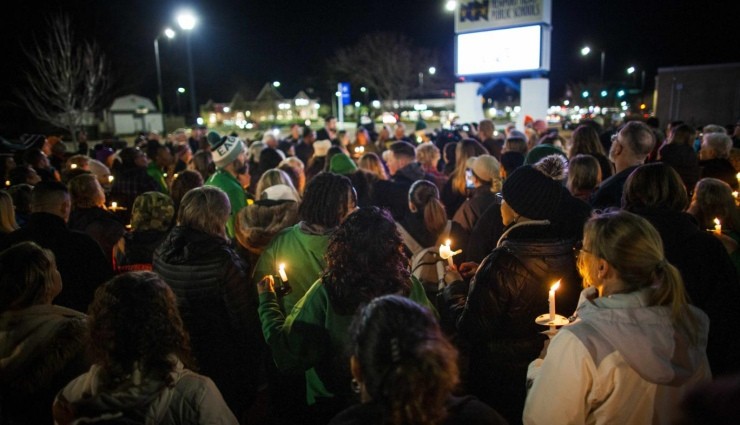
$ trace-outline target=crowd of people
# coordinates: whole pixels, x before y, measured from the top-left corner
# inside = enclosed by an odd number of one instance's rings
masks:
[[[33,423],[268,424],[389,424],[702,423],[709,418],[730,423],[738,414],[740,391],[740,345],[732,329],[740,314],[740,218],[737,189],[740,178],[740,125],[695,127],[672,121],[664,131],[653,118],[604,127],[597,121],[585,121],[566,138],[541,120],[497,130],[491,120],[447,130],[361,127],[353,133],[338,129],[335,117],[327,117],[321,130],[293,125],[284,139],[272,131],[254,141],[196,126],[167,135],[144,134],[131,144],[102,143],[70,153],[58,137],[25,134],[18,143],[2,145],[0,216],[0,425]],[[547,328],[534,320],[546,312],[563,316],[565,326]]]

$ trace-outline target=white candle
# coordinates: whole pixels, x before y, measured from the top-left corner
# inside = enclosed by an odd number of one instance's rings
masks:
[[[454,263],[452,257],[455,254],[452,254],[451,246],[451,242],[448,238],[446,241],[445,247],[446,245],[446,249],[450,254],[447,259],[449,267],[454,267]]]
[[[111,203],[111,208],[109,209],[113,210],[116,210],[117,208],[117,201],[116,203],[115,201]]]
[[[548,301],[549,305],[549,319],[554,322],[556,314],[556,310],[555,291],[559,288],[560,284],[560,279],[556,283],[551,286],[549,293]]]
[[[280,277],[283,282],[287,282],[288,280],[285,270],[285,264],[280,263],[278,271]]]
[[[713,233],[717,235],[721,235],[722,233],[722,227],[719,219],[717,218],[716,218],[713,220],[715,224]]]

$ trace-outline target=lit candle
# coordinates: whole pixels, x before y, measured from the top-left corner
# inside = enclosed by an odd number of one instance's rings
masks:
[[[163,177],[166,178],[168,177],[168,173],[163,173]]]
[[[283,282],[287,282],[288,280],[287,275],[285,271],[285,264],[280,263],[278,271],[280,277]]]
[[[560,280],[559,280],[553,284],[550,289],[548,298],[549,308],[549,319],[554,322],[556,315],[556,310],[555,291],[559,288],[560,284]]]
[[[716,218],[713,220],[715,225],[714,227],[714,231],[713,233],[717,235],[721,235],[722,233],[722,227],[719,219],[717,218]]]
[[[108,177],[108,182],[111,183],[113,182],[114,178],[114,176],[110,175]]]
[[[10,180],[6,180],[5,183],[6,186],[10,186],[11,184]]]
[[[111,206],[110,209],[114,211],[117,209],[117,202],[113,201],[115,202],[111,202]]]
[[[740,184],[740,173],[738,173],[736,174],[736,178],[738,181],[739,186]]]
[[[455,254],[452,254],[451,245],[451,240],[447,239],[445,244],[446,250],[451,253],[450,254],[447,259],[448,260],[448,264],[451,269],[454,265],[454,263],[452,257]]]
[[[739,196],[739,192],[737,191],[733,191],[732,193],[733,197],[737,200],[738,196]]]
[[[73,164],[70,165],[71,169],[73,169],[73,170],[77,168],[78,166],[78,165],[73,163]]]
[[[454,265],[452,258],[453,256],[458,254],[462,252],[462,250],[452,251],[450,246],[452,242],[448,239],[445,244],[440,245],[439,252],[440,257],[444,260],[447,260],[450,267],[453,267]]]

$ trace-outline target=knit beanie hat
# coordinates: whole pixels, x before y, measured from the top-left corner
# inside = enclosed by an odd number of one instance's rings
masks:
[[[281,162],[285,159],[282,151],[268,147],[264,147],[260,153],[258,162],[262,173],[270,169],[277,168]]]
[[[507,178],[503,185],[502,192],[505,202],[519,215],[535,220],[550,219],[555,217],[562,201],[565,197],[564,191],[568,192],[561,184],[529,165],[525,165],[518,168]]]
[[[314,142],[313,146],[314,150],[314,156],[321,157],[326,156],[328,152],[332,145],[330,140],[320,140],[322,141],[318,141]]]
[[[357,170],[357,167],[353,160],[350,157],[343,153],[339,153],[332,156],[330,163],[329,171],[336,174],[345,175],[350,174]]]
[[[159,192],[152,191],[143,193],[136,198],[132,209],[131,226],[134,231],[168,231],[174,215],[174,205],[172,200],[169,196]]]
[[[211,146],[217,145],[219,144],[221,139],[221,135],[215,131],[209,131],[206,137],[208,142]]]
[[[231,136],[223,136],[217,144],[211,146],[212,154],[214,162],[218,168],[222,168],[236,160],[239,154],[245,151],[244,143],[239,138]]]

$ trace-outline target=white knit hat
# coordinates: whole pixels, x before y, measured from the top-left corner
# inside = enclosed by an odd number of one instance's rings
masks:
[[[231,136],[226,136],[221,138],[220,142],[217,144],[212,146],[212,156],[217,168],[222,168],[233,162],[237,158],[239,154],[245,151],[245,146],[241,139]]]

